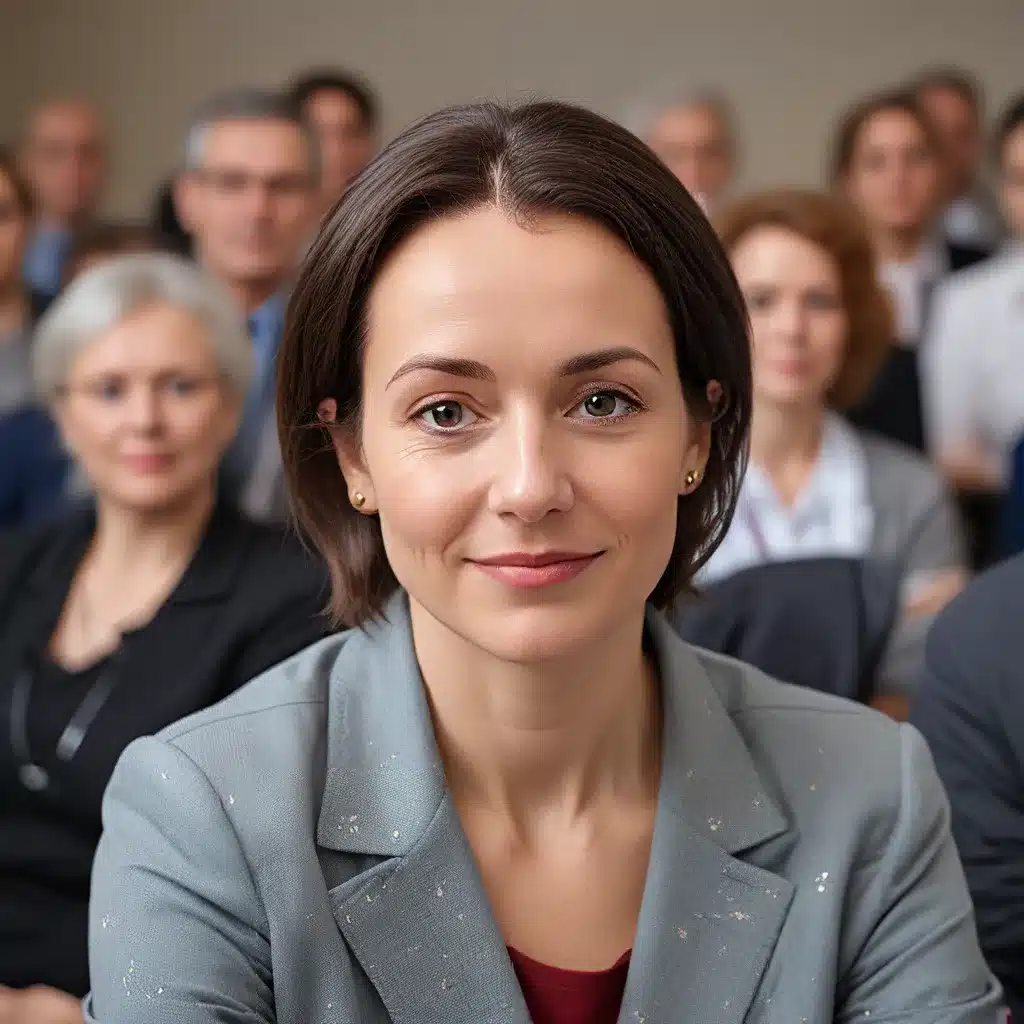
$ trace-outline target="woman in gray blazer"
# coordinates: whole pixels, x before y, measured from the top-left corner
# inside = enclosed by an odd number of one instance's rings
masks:
[[[740,664],[687,648],[661,616],[728,527],[741,472],[751,398],[744,304],[719,243],[691,197],[635,137],[594,114],[557,102],[509,108],[488,104],[444,110],[405,130],[353,185],[324,227],[298,282],[278,369],[283,462],[300,523],[332,567],[334,617],[353,626],[255,680],[242,694],[127,750],[107,791],[91,908],[92,1020],[107,1022],[401,1022],[411,1024],[514,1022],[848,1021],[996,1022],[1001,996],[978,951],[970,902],[949,833],[947,805],[919,735],[869,711],[779,684]]]
[[[879,674],[877,693],[889,709],[901,704],[922,666],[924,634],[932,617],[965,583],[967,556],[955,506],[938,473],[915,451],[850,425],[840,414],[862,397],[890,346],[893,333],[889,301],[876,279],[874,258],[866,232],[854,214],[829,195],[785,188],[748,197],[724,211],[717,225],[750,310],[753,348],[753,408],[750,461],[731,528],[699,577],[709,584],[758,563],[825,556],[872,557],[891,560],[902,566],[902,613]]]

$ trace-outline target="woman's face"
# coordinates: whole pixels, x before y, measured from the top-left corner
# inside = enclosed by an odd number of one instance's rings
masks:
[[[925,230],[937,211],[941,187],[940,168],[923,129],[915,117],[903,110],[884,110],[873,115],[861,126],[854,147],[851,163],[845,181],[847,193],[873,230],[907,232]]]
[[[56,413],[66,442],[82,466],[99,498],[138,512],[151,513],[167,510],[206,493],[216,474],[221,457],[236,430],[241,403],[224,384],[204,326],[189,313],[164,305],[156,305],[135,312],[84,348],[71,362],[65,390],[57,402]]]
[[[744,235],[732,250],[732,263],[747,303],[751,321],[753,345],[753,380],[755,401],[793,408],[821,406],[843,363],[848,331],[838,268],[826,249],[782,227],[761,226]]]
[[[422,227],[389,259],[372,291],[369,304],[361,445],[336,434],[339,457],[350,491],[366,495],[363,511],[378,513],[389,563],[414,604],[463,639],[502,659],[524,662],[558,657],[638,624],[645,601],[663,573],[674,545],[678,496],[692,489],[685,481],[689,470],[703,471],[710,433],[687,414],[677,369],[674,340],[661,294],[649,271],[609,233],[579,218],[543,218],[526,231],[493,207]]]
[[[19,202],[13,183],[4,172],[0,170],[0,289],[8,287],[21,278],[22,261],[28,228],[28,219]]]

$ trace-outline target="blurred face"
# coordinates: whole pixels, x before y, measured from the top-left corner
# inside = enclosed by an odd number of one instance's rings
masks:
[[[365,124],[359,107],[352,98],[343,92],[335,90],[322,90],[311,97],[305,107],[305,112],[319,139],[321,163],[321,190],[327,202],[334,202],[373,156],[375,148],[373,135]]]
[[[668,109],[655,124],[650,134],[649,145],[682,183],[706,209],[718,199],[727,186],[732,174],[732,162],[730,144],[725,126],[713,110],[705,106],[685,105]]]
[[[1019,239],[1024,239],[1024,124],[1009,135],[1003,147],[1001,157],[1001,189],[1002,203],[1009,227],[1014,236]]]
[[[203,326],[189,314],[160,304],[136,312],[86,346],[73,360],[56,412],[65,440],[83,467],[99,498],[138,512],[157,512],[187,501],[212,485],[223,452],[234,436],[241,402],[225,387]]]
[[[526,231],[492,207],[424,226],[391,256],[371,294],[361,444],[335,433],[339,457],[349,488],[366,496],[365,513],[378,513],[390,564],[412,600],[414,613],[499,659],[522,662],[556,658],[639,627],[645,601],[661,577],[673,548],[678,496],[693,488],[684,481],[689,470],[703,471],[710,429],[693,423],[686,409],[677,370],[674,340],[661,295],[650,273],[613,236],[581,219],[548,217]]]
[[[845,350],[848,328],[837,265],[824,249],[789,230],[771,226],[758,227],[742,237],[731,253],[734,270],[745,296],[751,320],[753,347],[753,378],[755,401],[802,409],[822,405],[841,368]]]
[[[105,144],[102,126],[96,113],[82,104],[68,103],[50,106],[39,111],[30,125],[24,155],[24,170],[36,199],[41,218],[62,224],[69,223],[92,212],[98,200],[105,173]]]
[[[962,195],[972,187],[984,155],[984,132],[976,111],[966,99],[954,90],[935,87],[923,91],[920,96],[921,103],[926,113],[933,123],[941,143],[948,176],[950,193],[953,198]]]
[[[4,173],[0,170],[0,291],[18,285],[21,280],[22,259],[28,228],[28,219],[21,207],[13,183]]]
[[[931,152],[924,130],[913,116],[901,110],[887,110],[876,113],[863,124],[858,135],[845,183],[847,193],[873,230],[907,233],[927,230],[935,214],[939,200],[940,174],[935,155]]]
[[[309,228],[314,192],[309,152],[299,127],[283,120],[244,119],[211,124],[203,140],[203,168],[183,176],[177,187],[178,214],[187,230],[195,236],[202,262],[218,277],[230,283],[249,284],[282,281],[294,267],[301,242]]]

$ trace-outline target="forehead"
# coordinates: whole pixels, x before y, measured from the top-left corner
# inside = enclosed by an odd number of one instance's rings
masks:
[[[207,367],[215,363],[215,354],[204,325],[192,314],[184,310],[161,304],[144,307],[131,313],[84,345],[73,358],[69,367],[70,377],[99,373],[157,373],[175,369]]]
[[[355,99],[348,94],[338,89],[323,89],[313,93],[306,104],[306,111],[311,118],[319,122],[360,122],[362,118],[360,108]]]
[[[227,167],[257,171],[303,171],[307,169],[309,156],[302,132],[296,124],[281,119],[243,118],[215,122],[207,126],[202,137],[202,161],[208,167]]]
[[[969,99],[957,89],[942,85],[934,85],[924,88],[920,93],[920,101],[925,105],[935,114],[946,117],[956,116],[973,119],[975,113],[973,105]]]
[[[732,247],[731,258],[738,279],[743,283],[755,280],[820,281],[838,278],[838,268],[831,254],[819,244],[785,227],[772,225],[762,225],[748,232]]]
[[[67,104],[48,107],[41,110],[34,116],[30,129],[30,136],[36,141],[67,138],[82,139],[95,139],[101,135],[101,127],[97,115],[88,107],[76,104]]]
[[[486,206],[462,216],[443,218],[418,229],[386,262],[370,294],[368,314],[370,360],[379,341],[394,360],[416,351],[466,345],[475,349],[474,359],[510,359],[536,346],[550,351],[584,343],[593,349],[595,338],[616,335],[621,343],[642,344],[644,338],[672,339],[663,297],[650,271],[610,232],[580,217],[546,216],[522,227],[494,206]]]
[[[1011,166],[1018,168],[1024,167],[1024,122],[1008,135],[1002,149],[1002,162],[1004,166]]]
[[[926,141],[924,129],[917,119],[907,111],[895,109],[889,109],[876,112],[866,119],[857,135],[858,146],[871,145],[902,144],[910,143],[917,144]]]
[[[655,124],[651,137],[658,139],[683,139],[716,137],[724,135],[724,126],[717,112],[705,104],[682,104],[665,110]]]

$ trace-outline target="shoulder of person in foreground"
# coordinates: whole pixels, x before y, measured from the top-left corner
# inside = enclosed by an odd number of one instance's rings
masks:
[[[905,1022],[996,1022],[1001,994],[979,951],[971,902],[949,828],[949,808],[926,745],[916,730],[857,704],[774,681],[755,669],[721,656],[699,652],[702,663],[751,755],[766,795],[780,808],[787,823],[786,832],[743,856],[759,867],[788,879],[796,890],[764,984],[781,989],[785,982],[777,976],[808,957],[808,940],[831,949],[825,960],[835,964],[835,1020],[851,1022],[868,1018]]]
[[[994,971],[1004,982],[1014,1016],[1024,1016],[1024,812],[1020,798],[1024,759],[1024,690],[1021,686],[1021,666],[1024,661],[1024,558],[1023,554],[993,568],[976,579],[938,618],[928,639],[924,667],[911,719],[926,737],[952,804],[952,825],[974,901],[982,947]]]
[[[331,631],[326,611],[329,595],[329,581],[326,567],[300,544],[296,537],[282,527],[256,522],[233,511],[221,535],[227,539],[226,543],[237,547],[238,571],[235,577],[233,598],[244,612],[246,635],[244,650],[225,688],[225,692],[240,686],[280,662],[321,639]]]

